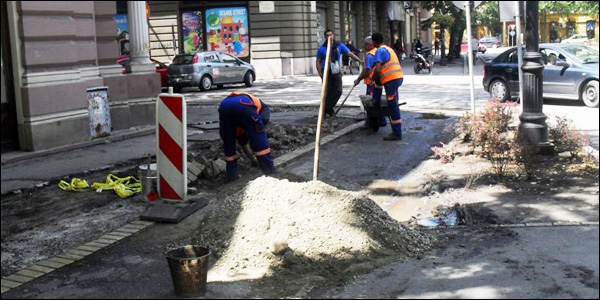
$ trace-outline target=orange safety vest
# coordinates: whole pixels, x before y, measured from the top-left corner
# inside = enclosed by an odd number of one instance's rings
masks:
[[[397,56],[392,48],[386,45],[381,45],[380,48],[383,48],[388,51],[390,58],[387,62],[383,63],[379,74],[381,78],[381,83],[384,84],[391,81],[396,79],[403,78],[403,74],[401,66]]]
[[[232,92],[228,97],[236,96],[241,95],[245,95],[249,97],[252,101],[254,105],[255,105],[257,109],[257,112],[259,115],[262,109],[262,103],[260,99],[248,93],[244,92]]]
[[[367,78],[364,79],[364,83],[368,85],[372,84],[371,83],[371,79],[373,76],[375,67],[373,66],[370,71]],[[366,56],[371,55],[372,56],[374,57],[377,50],[377,48],[374,48],[367,52]],[[366,69],[366,62],[367,60],[365,56],[365,58],[363,64],[363,69]]]

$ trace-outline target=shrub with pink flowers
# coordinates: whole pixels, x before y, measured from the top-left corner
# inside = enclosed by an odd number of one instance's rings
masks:
[[[454,149],[446,144],[440,141],[441,147],[440,147],[435,146],[430,149],[434,152],[434,156],[440,159],[441,164],[449,163],[453,161],[455,157]]]
[[[578,157],[582,152],[584,147],[589,144],[589,138],[587,134],[576,130],[572,121],[565,117],[555,116],[555,125],[549,127],[549,135],[556,148],[556,152],[564,152],[568,151],[573,158]]]

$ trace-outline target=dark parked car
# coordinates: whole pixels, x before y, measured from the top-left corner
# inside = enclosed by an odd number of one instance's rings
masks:
[[[599,54],[597,50],[584,46],[554,43],[556,44],[540,44],[540,52],[544,66],[543,77],[543,97],[576,100],[581,100],[589,107],[598,107]],[[517,52],[515,47],[504,52],[485,64],[484,71],[483,86],[490,94],[492,99],[504,101],[512,97],[518,97],[519,87],[517,63]]]
[[[178,92],[184,87],[198,87],[203,91],[209,90],[214,85],[220,87],[224,84],[237,83],[245,83],[246,86],[252,86],[256,77],[254,67],[250,64],[228,54],[214,51],[209,51],[190,54],[182,54],[176,55],[168,68],[168,85],[174,87],[174,91]]]

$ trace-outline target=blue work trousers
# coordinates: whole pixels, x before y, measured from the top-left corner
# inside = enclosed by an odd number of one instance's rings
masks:
[[[219,108],[219,115],[220,131],[221,137],[224,143],[224,149],[227,165],[227,174],[229,180],[236,180],[239,176],[236,149],[236,127],[244,128],[248,136],[249,142],[251,147],[256,154],[259,166],[264,173],[270,173],[275,170],[274,161],[270,153],[270,148],[263,121],[251,99],[244,95],[229,97],[222,101]]]

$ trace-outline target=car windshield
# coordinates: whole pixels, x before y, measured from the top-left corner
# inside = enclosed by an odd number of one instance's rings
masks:
[[[173,60],[172,64],[188,64],[192,62],[193,56],[194,55],[177,55]]]
[[[567,53],[571,55],[577,59],[581,63],[599,63],[599,52],[596,50],[588,47],[582,46],[572,46],[570,47],[563,47],[562,49]]]

